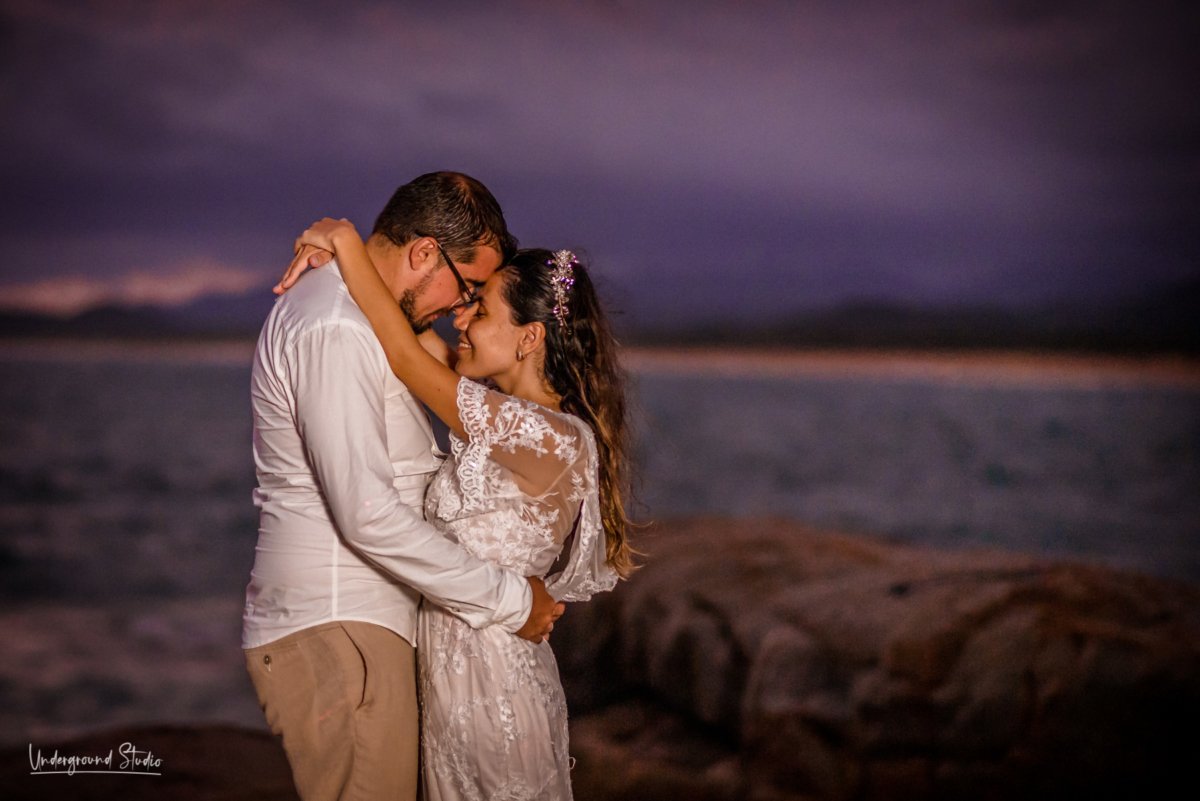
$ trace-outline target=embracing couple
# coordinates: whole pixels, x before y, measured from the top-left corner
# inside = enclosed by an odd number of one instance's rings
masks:
[[[243,641],[248,669],[271,730],[281,736],[302,799],[413,799],[420,782],[427,799],[570,799],[566,703],[548,638],[564,601],[581,601],[610,588],[632,568],[625,533],[626,419],[614,341],[587,272],[569,251],[518,250],[495,199],[481,183],[460,173],[427,174],[396,190],[365,242],[348,222],[325,219],[302,234],[255,352],[251,383],[260,532],[245,608]],[[428,328],[434,319],[451,313],[460,334],[456,355]],[[440,453],[422,403],[451,428],[451,455]]]

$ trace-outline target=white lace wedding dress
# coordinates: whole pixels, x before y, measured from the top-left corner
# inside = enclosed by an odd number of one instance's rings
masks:
[[[597,449],[589,427],[577,418],[493,391],[464,378],[458,384],[458,408],[468,440],[452,437],[452,453],[433,480],[426,495],[426,518],[472,554],[531,576],[546,576],[547,589],[557,600],[580,601],[615,585],[616,576],[605,563],[605,541],[599,510]],[[548,642],[534,644],[494,627],[476,631],[448,612],[426,601],[421,607],[417,634],[424,793],[432,801],[513,801],[570,799],[567,710],[555,659]],[[569,554],[558,559],[569,536]]]

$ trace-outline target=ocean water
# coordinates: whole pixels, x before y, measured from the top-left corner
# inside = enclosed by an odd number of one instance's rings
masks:
[[[1165,386],[984,385],[913,380],[747,378],[725,379],[643,374],[637,378],[643,421],[639,457],[643,479],[642,497],[651,515],[704,514],[789,517],[829,528],[939,546],[1005,548],[1056,557],[1085,559],[1200,582],[1200,390]]]
[[[41,743],[98,727],[134,722],[223,720],[263,726],[239,649],[241,604],[255,545],[248,357],[182,358],[168,350],[132,358],[7,355],[0,349],[0,639],[0,744]],[[1004,548],[1110,564],[1200,582],[1200,389],[1196,385],[964,383],[893,375],[842,377],[807,373],[727,376],[649,369],[634,372],[642,518],[698,514],[791,517],[829,528],[940,546]]]

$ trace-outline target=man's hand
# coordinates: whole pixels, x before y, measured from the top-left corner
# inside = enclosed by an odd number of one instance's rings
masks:
[[[536,577],[528,577],[533,595],[533,600],[530,616],[524,625],[517,631],[515,635],[536,643],[548,639],[554,623],[565,611],[565,604],[556,603],[547,592],[543,581]]]

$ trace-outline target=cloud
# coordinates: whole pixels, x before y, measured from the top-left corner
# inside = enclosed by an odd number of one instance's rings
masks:
[[[1062,203],[1098,165],[1090,159],[1076,175],[1060,168],[1057,138],[1094,131],[1097,112],[1108,113],[1107,130],[1137,124],[1111,111],[1113,98],[1101,96],[1106,77],[1132,58],[1108,15],[1052,13],[969,15],[952,4],[928,4],[915,11],[885,4],[692,3],[649,8],[636,4],[454,4],[448,8],[358,3],[328,17],[313,6],[247,3],[230,19],[199,4],[161,4],[135,13],[118,7],[50,5],[56,13],[22,11],[14,51],[45,62],[12,87],[11,136],[50,164],[142,174],[257,164],[297,170],[312,161],[384,165],[402,151],[432,159],[502,159],[506,170],[544,175],[565,172],[797,195],[814,194],[839,205],[926,211],[972,204],[987,213],[1038,212]],[[1137,117],[1159,110],[1143,97]]]
[[[203,296],[215,294],[240,294],[263,284],[261,275],[244,269],[222,265],[207,259],[198,259],[165,268],[161,272],[135,272],[106,280],[82,275],[57,277],[29,283],[0,286],[0,308],[18,311],[34,312],[66,317],[102,305],[136,305],[178,306]]]
[[[1197,13],[1172,2],[936,2],[607,2],[281,3],[90,4],[0,1],[0,90],[7,121],[0,133],[0,180],[14,201],[0,222],[0,280],[145,269],[197,253],[240,264],[276,265],[304,224],[329,213],[367,224],[397,184],[423,171],[448,168],[474,173],[495,190],[523,242],[585,248],[637,284],[639,303],[686,317],[711,313],[754,315],[765,309],[862,295],[925,302],[1041,302],[1051,297],[1134,294],[1194,270],[1200,256],[1200,172],[1195,145],[1200,109],[1191,99],[1198,57],[1189,36]],[[110,235],[163,243],[122,256],[91,244]],[[42,258],[48,241],[61,241],[70,258]],[[739,277],[723,291],[733,264]]]

